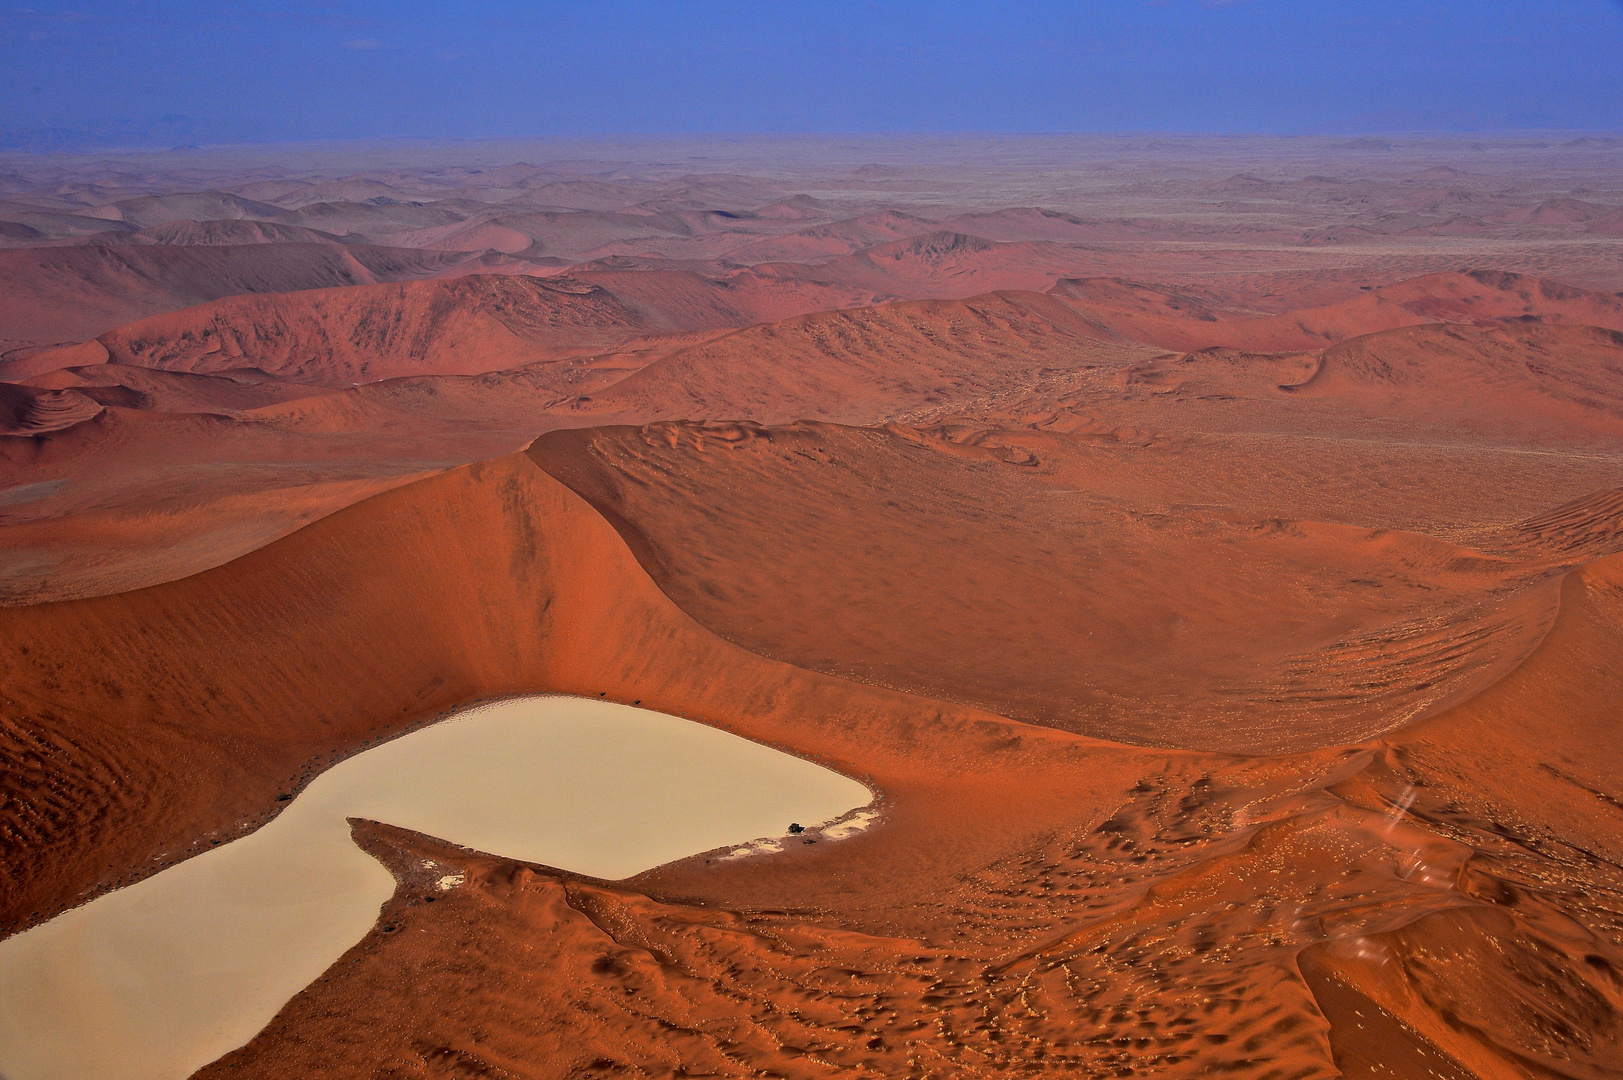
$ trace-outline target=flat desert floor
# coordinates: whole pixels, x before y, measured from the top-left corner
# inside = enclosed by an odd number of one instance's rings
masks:
[[[1573,137],[756,139],[525,144],[361,144],[0,160],[0,935],[14,934],[258,830],[329,767],[477,701],[553,692],[655,710],[737,734],[845,775],[875,794],[866,828],[699,854],[609,881],[357,816],[350,835],[396,882],[371,931],[200,1077],[1114,1076],[1494,1080],[1623,1076],[1623,139]]]

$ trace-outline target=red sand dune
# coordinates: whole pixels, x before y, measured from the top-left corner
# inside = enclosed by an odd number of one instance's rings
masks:
[[[1327,344],[1394,327],[1430,324],[1458,307],[1470,308],[1485,326],[1531,320],[1561,324],[1591,316],[1595,326],[1623,320],[1623,305],[1603,296],[1517,279],[1472,290],[1450,274],[1391,287],[1342,304],[1280,316],[1220,317],[1215,304],[1118,282],[1061,283],[1047,297],[1013,292],[979,296],[958,302],[917,302],[803,316],[747,330],[672,353],[572,407],[586,413],[671,418],[716,416],[775,423],[802,418],[869,424],[924,409],[946,410],[985,405],[1070,374],[1119,365],[1134,352],[1100,355],[1101,345],[1209,347],[1215,344],[1258,352],[1317,352]],[[1455,389],[1469,401],[1491,369],[1509,364],[1535,365],[1534,380],[1551,364],[1551,349],[1579,348],[1567,365],[1576,381],[1562,394],[1582,396],[1582,408],[1594,413],[1596,385],[1616,387],[1616,341],[1603,331],[1573,329],[1564,335],[1553,329],[1478,338],[1497,347],[1504,359],[1470,353],[1464,361],[1477,375]],[[1281,356],[1254,389],[1274,393],[1281,382],[1299,382],[1311,375],[1313,360]],[[1412,416],[1426,409],[1411,395]],[[1449,383],[1461,372],[1430,376]],[[1147,368],[1139,367],[1137,379],[1148,383]]]
[[[635,412],[672,418],[717,416],[776,423],[801,417],[844,422],[873,422],[910,409],[998,391],[1025,382],[1038,368],[1078,366],[1083,360],[1073,337],[1079,321],[1062,305],[1037,294],[1004,293],[960,301],[922,301],[803,316],[747,329],[664,357],[575,406],[595,413]]]
[[[1428,496],[1418,489],[1398,493],[1363,526],[1242,515],[1191,505],[1194,492],[1157,492],[1136,481],[1155,469],[1142,450],[1067,447],[1064,440],[1009,440],[1003,453],[905,429],[866,430],[811,423],[784,428],[660,423],[646,427],[556,431],[539,439],[531,453],[612,521],[669,596],[717,633],[758,653],[859,681],[967,702],[1007,716],[1135,743],[1263,753],[1354,740],[1429,710],[1500,674],[1535,642],[1549,615],[1547,565],[1494,559],[1425,535],[1381,527]],[[1540,508],[1546,492],[1535,482],[1516,494],[1524,507]],[[1276,516],[1313,507],[1275,496],[1268,511]],[[1331,496],[1358,481],[1318,480]]]
[[[21,848],[7,892],[14,921],[142,871],[265,815],[319,764],[468,695],[540,687],[630,697],[790,747],[871,777],[886,798],[886,826],[853,842],[725,866],[694,859],[612,887],[471,856],[419,838],[375,831],[368,842],[401,866],[413,850],[469,872],[467,889],[428,909],[410,875],[385,917],[416,932],[369,938],[215,1074],[350,1070],[377,1057],[559,1075],[595,1061],[792,1068],[808,1040],[833,1061],[883,1070],[927,1050],[951,1067],[1020,1072],[1037,1055],[1097,1068],[1127,1061],[1203,1070],[1260,1056],[1313,1073],[1372,1052],[1483,1067],[1508,1050],[1536,1045],[1536,1009],[1593,1032],[1593,1040],[1542,1060],[1604,1064],[1614,1037],[1578,1010],[1606,996],[1604,926],[1578,912],[1558,931],[1542,919],[1568,888],[1606,888],[1603,872],[1540,850],[1547,831],[1606,853],[1611,842],[1555,792],[1616,789],[1623,763],[1595,756],[1590,732],[1616,688],[1581,679],[1553,699],[1546,687],[1623,634],[1610,563],[1568,578],[1555,627],[1518,671],[1450,714],[1366,750],[1298,759],[1307,787],[1274,762],[1124,749],[775,665],[710,637],[651,586],[606,523],[521,457],[380,496],[209,575],[143,592],[8,613],[7,714],[33,717],[31,747],[8,771],[38,793],[1,810]],[[1597,960],[1553,968],[1535,987],[1501,981],[1490,998],[1416,960],[1442,945],[1468,965],[1516,965],[1574,947]],[[93,685],[59,677],[96,640],[119,640]],[[521,1004],[505,995],[523,941],[545,942]],[[1426,997],[1393,991],[1371,953],[1405,963]],[[740,1041],[724,1018],[743,1017],[775,1037]],[[1462,1029],[1436,1019],[1462,1011],[1482,1019]],[[673,1036],[647,1012],[684,1021]],[[1497,750],[1459,757],[1460,740]],[[1371,1035],[1358,1014],[1390,1018]],[[1217,821],[1246,823],[1225,840]]]
[[[219,413],[249,410],[311,395],[312,387],[274,379],[259,371],[238,369],[221,375],[203,375],[109,362],[61,369],[31,378],[27,386],[51,389],[73,389],[106,405],[176,413]]]
[[[1321,362],[1316,352],[1272,354],[1207,349],[1172,357],[1136,343],[1107,341],[1096,320],[1042,296],[1013,294],[802,317],[733,334],[665,335],[623,340],[607,352],[590,352],[590,336],[613,327],[514,319],[486,301],[463,303],[464,289],[482,280],[523,314],[535,281],[495,278],[331,294],[333,305],[276,322],[323,293],[224,301],[279,330],[272,338],[221,315],[215,329],[152,333],[173,356],[142,354],[148,362],[192,364],[215,375],[167,374],[161,385],[120,363],[99,375],[100,342],[34,358],[39,367],[69,364],[69,370],[32,377],[42,389],[76,389],[117,410],[204,411],[238,418],[196,450],[155,451],[163,427],[122,422],[53,434],[39,452],[70,455],[80,471],[119,445],[118,482],[160,492],[167,465],[240,447],[249,457],[233,469],[209,468],[206,490],[235,516],[254,513],[238,492],[261,489],[254,460],[308,460],[324,483],[347,483],[362,471],[405,475],[514,449],[551,428],[708,415],[780,423],[803,415],[862,425],[892,421],[958,425],[937,444],[960,452],[1026,459],[1035,453],[1030,436],[997,434],[998,427],[1134,443],[1168,440],[1167,427],[1240,432],[1422,433],[1525,440],[1604,437],[1607,366],[1617,359],[1605,333],[1533,328],[1492,332],[1498,353],[1459,352],[1447,381],[1462,380],[1451,412],[1406,405],[1379,386],[1286,390],[1308,380]],[[686,272],[619,270],[580,275],[607,286],[635,320],[747,320],[751,295],[720,297],[712,280]],[[1565,405],[1539,419],[1493,388],[1527,362],[1550,367],[1548,335],[1571,332],[1583,340],[1582,362],[1552,367],[1572,372]],[[69,596],[104,590],[113,579],[95,566],[137,565],[118,552],[84,548],[68,560],[53,559],[50,582],[30,570],[14,595]],[[402,369],[417,373],[442,361],[506,369],[470,378],[411,374],[334,394],[287,377],[341,383],[359,373],[342,365],[390,358],[359,335],[381,331]],[[252,368],[301,353],[338,362],[272,377]],[[1599,487],[1614,481],[1590,459],[1573,476]],[[246,549],[230,543],[204,552],[200,570]],[[15,457],[18,483],[46,458]],[[411,439],[432,448],[392,462]],[[223,349],[215,333],[244,344],[240,358]],[[242,537],[280,535],[244,521]],[[1476,330],[1425,331],[1447,342]],[[438,296],[425,312],[406,300]],[[1561,416],[1590,417],[1568,431]],[[297,434],[323,434],[305,450]],[[125,389],[84,389],[87,383],[117,384]],[[1515,458],[1498,456],[1494,468],[1511,468]],[[1252,318],[1247,324],[1276,325],[1284,319]],[[162,580],[137,573],[131,584]],[[92,568],[93,586],[75,567]]]
[[[133,224],[139,229],[175,221],[266,219],[282,214],[281,208],[267,203],[256,202],[224,192],[204,191],[147,196],[123,200],[91,210],[90,215]]]
[[[332,762],[480,698],[548,690],[639,703],[756,738],[862,778],[878,792],[880,820],[861,836],[732,861],[701,855],[619,882],[594,881],[362,821],[353,834],[399,881],[375,928],[251,1041],[198,1075],[396,1077],[1229,1075],[1287,1080],[1607,1080],[1623,1058],[1623,752],[1615,733],[1623,623],[1623,275],[1608,233],[1623,201],[1612,147],[1433,140],[1168,140],[1009,139],[969,166],[959,145],[921,141],[899,165],[864,144],[661,143],[603,162],[484,147],[450,162],[401,146],[328,152],[22,160],[0,184],[0,697],[0,935],[254,829]]]
[[[225,246],[245,244],[318,243],[343,243],[341,238],[311,229],[268,221],[246,220],[174,220],[142,229],[123,238],[123,242],[181,246]]]
[[[50,389],[0,383],[0,434],[14,436],[42,434],[75,425],[100,413],[103,406],[89,396],[72,389]]]
[[[784,263],[756,264],[754,271],[778,281],[805,281],[862,288],[881,298],[966,297],[994,290],[1045,290],[1093,260],[1064,246],[1041,242],[1002,243],[945,229],[869,247],[852,254],[810,264]]]
[[[726,251],[726,261],[743,265],[762,262],[805,262],[852,254],[877,245],[935,231],[940,226],[934,221],[898,211],[883,211],[875,213],[806,228],[787,235],[763,239]]]
[[[8,301],[0,310],[0,346],[7,350],[0,374],[15,379],[12,363],[24,347],[83,341],[138,318],[234,294],[279,292],[424,277],[446,266],[454,256],[426,256],[422,253],[375,252],[332,245],[254,244],[250,245],[165,247],[138,245],[31,248],[0,251],[0,286]]]
[[[1284,389],[1310,397],[1332,398],[1369,416],[1410,419],[1478,435],[1486,429],[1505,436],[1534,435],[1569,443],[1600,435],[1617,438],[1623,431],[1623,332],[1587,326],[1536,325],[1488,330],[1456,325],[1429,325],[1366,335],[1324,350],[1310,379]]]
[[[568,279],[474,276],[455,280],[226,298],[204,308],[184,310],[136,322],[101,337],[111,359],[119,363],[206,374],[246,367],[316,385],[338,386],[408,374],[466,374],[519,365],[567,351],[602,347],[645,328],[607,291]]]
[[[338,386],[406,375],[477,373],[615,347],[648,333],[679,333],[747,325],[824,304],[850,303],[862,293],[819,286],[768,288],[763,283],[718,280],[683,271],[625,273],[600,269],[567,276],[471,275],[450,280],[234,296],[129,323],[71,350],[35,350],[11,362],[7,373],[23,380],[57,368],[94,362],[99,347],[116,363],[210,374],[245,367],[317,385]]]
[[[1623,299],[1512,274],[1476,271],[1432,275],[1374,289],[1364,296],[1323,307],[1264,317],[1224,309],[1225,305],[1192,293],[1171,293],[1119,280],[1064,281],[1050,290],[1107,333],[1180,351],[1215,346],[1274,352],[1318,348],[1354,336],[1411,325],[1448,322],[1476,325],[1495,325],[1529,321],[1594,326],[1623,330]]]

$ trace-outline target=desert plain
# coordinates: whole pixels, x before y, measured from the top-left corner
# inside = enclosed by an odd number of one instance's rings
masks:
[[[1358,138],[1002,137],[345,144],[0,159],[0,935],[15,936],[257,833],[331,768],[474,704],[554,693],[701,722],[844,775],[873,795],[860,829],[787,832],[606,879],[357,815],[349,840],[392,875],[393,890],[359,939],[199,1077],[1050,1076],[1603,1080],[1623,1072],[1623,139],[1548,134]]]

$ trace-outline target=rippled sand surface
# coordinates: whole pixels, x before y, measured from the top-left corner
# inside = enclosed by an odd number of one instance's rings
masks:
[[[718,846],[783,834],[791,822],[822,823],[870,801],[870,792],[855,781],[793,756],[687,720],[623,705],[566,697],[532,697],[476,708],[353,757],[319,777],[277,818],[253,834],[78,908],[0,944],[0,1074],[11,1080],[179,1078],[248,1040],[293,996],[368,932],[395,885],[390,873],[350,841],[349,817],[382,821],[506,856],[612,880]]]

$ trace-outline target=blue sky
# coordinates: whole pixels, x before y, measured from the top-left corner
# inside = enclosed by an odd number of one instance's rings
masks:
[[[721,132],[1033,131],[1319,132],[1623,128],[1623,6],[1618,0],[1104,0],[1096,3],[875,0],[767,3],[750,0],[436,3],[309,0],[302,2],[0,2],[0,144],[55,137],[168,143],[411,136],[438,138]]]

